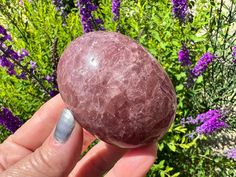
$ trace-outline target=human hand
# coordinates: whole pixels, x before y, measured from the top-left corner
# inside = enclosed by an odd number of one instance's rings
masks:
[[[98,177],[103,175],[106,173],[105,177],[140,177],[145,176],[151,166],[154,162],[156,157],[156,145],[154,144],[148,146],[130,150],[119,148],[108,144],[101,141],[96,145],[81,159],[80,158],[81,154],[95,138],[80,126],[74,119],[69,110],[65,109],[65,106],[59,94],[46,103],[36,112],[32,118],[28,121],[14,134],[8,137],[0,146],[0,176],[23,177],[62,177],[66,176],[73,177]],[[59,119],[62,110],[63,112],[61,118]],[[56,127],[54,129],[56,122],[58,122]]]

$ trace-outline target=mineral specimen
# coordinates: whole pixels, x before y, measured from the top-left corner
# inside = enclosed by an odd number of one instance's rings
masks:
[[[59,90],[64,101],[73,112],[74,116],[81,126],[100,139],[108,143],[124,148],[134,148],[151,143],[160,139],[167,131],[175,116],[176,106],[176,97],[173,85],[162,67],[144,48],[128,37],[118,33],[110,32],[100,32],[88,33],[71,42],[65,50],[59,62],[57,71]]]

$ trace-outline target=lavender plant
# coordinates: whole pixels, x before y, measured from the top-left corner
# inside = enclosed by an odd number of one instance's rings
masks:
[[[91,31],[98,30],[104,30],[103,22],[104,21],[98,18],[95,19],[92,13],[98,9],[98,6],[91,0],[79,0],[75,2],[77,6],[80,10],[81,20],[81,24],[83,25],[84,33],[93,32]]]
[[[7,108],[3,107],[0,111],[0,125],[4,126],[6,129],[12,133],[13,133],[19,128],[23,125],[23,123],[19,118],[19,117],[13,115],[13,113]]]
[[[26,79],[26,72],[29,76],[32,75],[36,67],[36,62],[31,61],[26,63],[24,66],[22,63],[25,57],[29,55],[27,51],[24,49],[23,48],[21,53],[17,52],[12,49],[12,46],[6,44],[7,41],[12,41],[12,39],[10,35],[9,35],[4,27],[0,25],[0,49],[0,64],[1,66],[6,68],[9,75],[14,75],[21,79]],[[22,71],[20,74],[17,74],[16,70],[18,66]]]
[[[112,2],[112,6],[113,20],[115,21],[119,20],[120,14],[120,2],[121,4],[120,0],[113,0]]]
[[[183,120],[180,122],[184,125],[188,124],[193,125],[197,125],[195,131],[195,133],[207,135],[214,133],[220,129],[229,127],[229,126],[225,121],[226,116],[222,110],[218,110],[217,109],[213,110],[210,110],[204,113],[199,114],[196,118],[190,117],[188,117],[186,121],[184,120]]]
[[[157,1],[153,0],[143,1],[125,0],[121,1],[89,0],[76,0],[76,7],[67,13],[66,26],[59,23],[62,19],[60,9],[55,10],[55,3],[63,2],[65,9],[70,1],[74,4],[72,0],[54,1],[54,6],[51,0],[39,0],[29,4],[25,0],[25,4],[18,7],[16,3],[4,0],[0,4],[1,24],[6,25],[13,36],[14,43],[8,39],[4,41],[4,45],[11,47],[11,49],[26,48],[30,53],[20,62],[23,66],[27,65],[28,72],[22,73],[22,69],[9,57],[5,58],[13,63],[16,75],[8,76],[8,67],[4,66],[6,72],[0,69],[0,104],[5,105],[1,109],[8,107],[15,115],[21,115],[22,120],[26,120],[50,97],[58,93],[55,70],[60,55],[68,43],[83,33],[102,29],[104,23],[98,19],[103,19],[106,24],[106,29],[115,31],[118,23],[120,32],[138,41],[154,55],[165,68],[172,80],[176,88],[178,101],[178,107],[175,124],[171,127],[170,131],[158,145],[159,149],[158,158],[148,176],[230,176],[236,173],[228,173],[226,168],[234,168],[232,161],[221,155],[220,159],[200,140],[200,136],[208,140],[224,129],[233,129],[235,109],[235,32],[230,29],[235,20],[235,7],[231,4],[226,4],[222,1],[218,2],[212,0],[204,2],[183,0],[179,1],[171,0]],[[39,78],[40,82],[47,91],[46,93],[33,77]],[[193,116],[182,121],[184,127],[177,123],[181,118]],[[21,56],[24,52],[14,51]],[[188,20],[191,11],[193,18]],[[21,73],[23,79],[17,79]],[[215,171],[216,167],[222,171]],[[36,98],[41,101],[34,102]],[[10,38],[4,35],[0,37]],[[29,77],[30,72],[34,76]],[[5,90],[10,90],[7,94]],[[78,8],[80,13],[78,17]]]
[[[39,83],[44,92],[50,95],[50,93],[43,84],[40,80],[35,74],[35,70],[37,66],[36,62],[32,61],[32,60],[28,62],[22,63],[24,62],[24,58],[28,56],[28,52],[24,49],[23,48],[21,53],[14,50],[13,50],[11,45],[6,44],[7,41],[12,41],[12,40],[11,36],[7,33],[6,29],[1,25],[0,26],[0,36],[1,34],[0,43],[0,65],[5,68],[7,69],[7,73],[12,76],[15,75],[17,78],[22,79],[33,79],[31,80],[35,82],[35,81]]]
[[[183,44],[181,49],[178,53],[178,61],[180,62],[182,66],[188,66],[192,65],[192,64],[189,51],[186,46],[187,45]]]
[[[235,108],[235,78],[236,78],[234,61],[235,59],[235,48],[233,44],[235,41],[235,32],[230,29],[235,20],[232,18],[236,13],[235,7],[231,1],[227,6],[227,10],[222,8],[227,5],[222,1],[216,6],[210,6],[210,11],[212,15],[214,10],[218,10],[218,19],[216,24],[212,21],[208,24],[205,25],[205,29],[206,37],[209,40],[204,41],[204,45],[208,46],[203,50],[208,51],[196,60],[198,60],[193,67],[190,62],[189,55],[194,57],[194,52],[183,47],[179,52],[179,61],[188,76],[186,81],[186,85],[189,90],[193,92],[193,96],[191,97],[191,101],[193,104],[194,109],[193,114],[197,115],[201,112],[217,108],[229,110],[230,114],[229,118],[227,121],[231,125],[227,127],[235,127],[235,123],[234,118],[236,116],[234,106]],[[227,27],[224,29],[220,28],[224,25]],[[187,42],[192,44],[194,48],[194,42]],[[193,58],[191,58],[192,63],[195,63]],[[187,41],[192,41],[189,39],[184,39]],[[199,53],[195,54],[195,55],[199,56]],[[182,25],[181,28],[185,28]],[[221,42],[221,41],[223,41],[223,46]],[[175,9],[173,6],[173,11]],[[191,44],[189,47],[191,48]]]
[[[187,0],[172,0],[172,7],[173,5],[172,9],[173,9],[172,11],[175,18],[180,19],[178,20],[182,23],[185,22],[187,14],[188,14],[188,4]]]

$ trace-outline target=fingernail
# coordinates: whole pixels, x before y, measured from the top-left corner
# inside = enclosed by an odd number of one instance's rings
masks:
[[[66,109],[64,109],[58,122],[56,126],[55,132],[54,133],[54,137],[57,141],[61,143],[65,143],[69,138],[74,128],[75,124],[74,118],[72,112],[70,110]]]

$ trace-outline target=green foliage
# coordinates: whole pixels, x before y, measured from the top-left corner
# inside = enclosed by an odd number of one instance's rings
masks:
[[[147,175],[154,177],[201,176],[235,176],[235,163],[223,157],[212,154],[212,150],[207,148],[202,148],[201,143],[207,138],[198,136],[190,139],[188,135],[191,131],[191,127],[182,127],[179,123],[182,118],[190,115],[194,115],[215,106],[229,105],[224,102],[224,98],[235,94],[236,77],[229,77],[235,73],[235,68],[230,65],[222,67],[219,63],[210,67],[208,74],[199,77],[192,90],[185,87],[188,74],[184,68],[178,63],[178,53],[183,42],[191,48],[191,59],[195,64],[204,52],[210,51],[224,57],[228,56],[231,51],[230,47],[234,44],[235,38],[228,34],[230,22],[227,11],[219,18],[216,13],[222,5],[212,0],[208,1],[201,0],[195,1],[189,1],[191,9],[195,13],[190,18],[188,23],[182,25],[172,16],[171,1],[167,0],[160,1],[152,0],[148,1],[144,0],[123,0],[121,4],[121,17],[119,22],[112,22],[111,4],[111,0],[99,0],[100,9],[93,16],[104,19],[106,31],[118,31],[132,38],[143,45],[162,65],[172,80],[176,90],[178,103],[175,123],[171,127],[168,133],[158,144],[159,149],[158,158]],[[14,47],[17,50],[23,48],[29,51],[30,55],[26,61],[32,60],[37,62],[37,75],[41,78],[53,72],[52,63],[52,48],[55,40],[58,40],[56,50],[59,57],[68,43],[83,33],[78,10],[72,5],[67,6],[69,13],[66,23],[66,27],[62,25],[62,19],[59,13],[55,9],[50,0],[40,0],[30,3],[26,0],[23,5],[19,5],[19,0],[10,1],[6,0],[0,1],[0,23],[6,27],[13,37]],[[49,98],[39,83],[33,80],[20,80],[15,77],[11,77],[7,75],[4,69],[0,68],[0,106],[5,106],[9,108],[24,121],[30,118],[35,111]],[[3,141],[10,134],[1,127],[0,141]],[[50,85],[42,81],[46,88],[50,90]],[[220,31],[218,37],[214,36],[216,30]],[[219,77],[212,77],[213,71]],[[233,97],[231,102],[236,103]],[[234,117],[230,116],[232,123]],[[221,83],[221,86],[214,84]],[[225,75],[226,71],[230,71]]]

